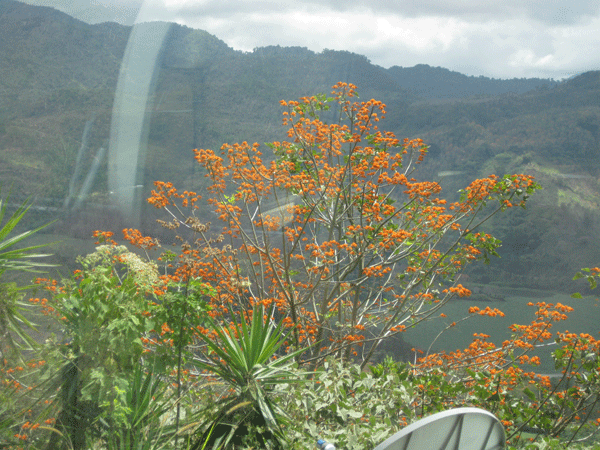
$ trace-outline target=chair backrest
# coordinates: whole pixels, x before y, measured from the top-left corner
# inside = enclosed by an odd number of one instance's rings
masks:
[[[459,408],[438,413],[422,419],[404,428],[377,446],[374,450],[500,450],[505,448],[505,434],[503,426],[497,417],[487,411],[476,408]]]

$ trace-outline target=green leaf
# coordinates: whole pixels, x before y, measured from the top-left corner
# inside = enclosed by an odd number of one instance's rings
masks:
[[[348,416],[355,419],[359,419],[363,417],[363,412],[355,410],[348,410],[347,413]]]
[[[523,392],[530,400],[535,401],[536,398],[534,393],[528,388],[525,388],[523,391]]]
[[[13,249],[15,245],[25,240],[49,225],[54,222],[43,225],[35,229],[23,232],[13,237],[8,237],[31,207],[29,200],[25,200],[0,228],[0,274],[6,270],[39,271],[39,267],[51,267],[55,266],[28,260],[48,256],[47,254],[34,253],[34,250],[44,247],[50,244],[42,244],[23,248]],[[9,196],[4,200],[0,199],[0,224],[5,217]]]

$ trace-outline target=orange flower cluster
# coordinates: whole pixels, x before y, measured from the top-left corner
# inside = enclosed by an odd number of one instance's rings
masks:
[[[462,284],[456,284],[458,285],[449,288],[448,291],[452,293],[456,294],[460,297],[466,297],[471,295],[471,291],[463,286]]]
[[[491,309],[488,305],[484,310],[480,310],[480,308],[476,306],[473,306],[468,309],[468,313],[471,314],[478,314],[484,316],[494,317],[498,316],[500,317],[504,317],[505,315],[503,312],[496,308]]]
[[[515,333],[512,339],[504,342],[501,347],[497,347],[492,343],[486,340],[491,336],[481,333],[475,333],[473,342],[466,349],[447,353],[443,352],[426,356],[420,359],[415,369],[419,371],[426,371],[436,367],[446,371],[454,370],[454,373],[460,373],[461,369],[478,367],[490,372],[490,382],[486,385],[509,390],[526,379],[547,389],[551,386],[549,377],[537,375],[532,372],[527,372],[521,367],[514,365],[515,360],[521,365],[528,365],[537,366],[541,364],[540,356],[531,356],[526,354],[537,345],[553,337],[549,331],[554,321],[566,319],[565,312],[573,311],[571,307],[559,303],[555,304],[543,302],[528,305],[536,307],[535,318],[529,325],[512,325],[508,327]],[[566,332],[556,334],[556,340],[576,350],[591,350],[597,353],[600,349],[600,341],[596,340],[589,335],[585,334],[576,335],[572,333]],[[498,310],[487,307],[482,310],[478,306],[473,306],[468,309],[469,314],[486,315],[492,317],[505,315]],[[474,382],[466,376],[467,384]],[[565,394],[558,391],[556,395],[560,397]]]
[[[105,231],[95,230],[93,233],[93,237],[95,237],[98,239],[95,243],[96,245],[103,244],[117,245],[117,244],[112,238],[113,234],[115,233],[109,231]]]
[[[196,192],[190,191],[185,191],[182,193],[178,193],[176,188],[174,188],[172,183],[168,182],[156,181],[154,183],[156,189],[151,191],[151,197],[147,198],[148,203],[157,208],[163,208],[173,204],[174,199],[181,199],[181,206],[186,207],[198,208],[195,204],[202,198]]]
[[[130,228],[126,228],[122,230],[124,239],[134,246],[140,248],[147,250],[155,248],[159,245],[157,239],[146,236],[142,236],[139,230]]]
[[[490,175],[488,178],[478,179],[472,182],[465,190],[468,202],[473,203],[478,203],[491,195],[498,182],[498,177],[495,175]]]
[[[391,271],[391,267],[384,267],[381,265],[377,265],[375,266],[371,266],[364,269],[363,270],[363,274],[368,277],[382,277],[384,276]]]
[[[572,347],[573,351],[584,352],[592,352],[598,354],[600,351],[600,340],[595,339],[594,337],[587,333],[583,333],[577,334],[566,331],[564,332],[558,332],[557,334],[561,342],[566,346]]]
[[[425,182],[421,182],[407,183],[408,189],[403,192],[408,195],[410,199],[414,199],[420,202],[423,202],[434,194],[439,194],[441,191],[441,186],[436,182],[432,182],[429,181]],[[433,218],[431,216],[430,220]]]
[[[50,315],[54,313],[56,309],[52,307],[49,303],[47,298],[30,298],[29,301],[30,302],[34,304],[38,304],[41,306],[43,314],[46,315]]]
[[[39,277],[34,280],[34,284],[43,285],[44,289],[50,292],[56,292],[58,288],[57,284],[58,284],[57,280],[50,279],[46,278]]]

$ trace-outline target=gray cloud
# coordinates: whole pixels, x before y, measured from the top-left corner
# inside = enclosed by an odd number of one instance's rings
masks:
[[[600,3],[596,0],[573,0],[567,3],[563,0],[514,0],[494,1],[470,0],[411,0],[407,1],[389,0],[370,1],[360,0],[305,0],[301,2],[294,0],[265,0],[259,1],[237,0],[208,0],[206,1],[180,2],[180,11],[187,15],[206,14],[218,16],[231,16],[232,12],[241,13],[250,13],[258,11],[276,13],[293,9],[329,9],[332,13],[339,12],[343,13],[360,9],[368,10],[377,14],[396,14],[411,18],[427,16],[446,17],[459,17],[476,22],[496,20],[504,20],[517,17],[549,24],[575,24],[600,14]]]

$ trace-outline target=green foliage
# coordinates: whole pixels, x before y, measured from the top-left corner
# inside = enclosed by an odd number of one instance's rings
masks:
[[[64,285],[55,296],[54,301],[64,324],[64,335],[68,342],[69,353],[74,357],[83,357],[86,362],[80,369],[90,376],[83,390],[84,398],[103,400],[101,392],[109,391],[112,384],[117,385],[120,376],[133,370],[143,351],[141,336],[154,328],[154,321],[143,314],[148,308],[147,292],[151,290],[157,278],[156,266],[143,261],[124,247],[99,246],[95,252],[78,260],[82,267],[72,278],[64,281]]]
[[[0,277],[7,271],[39,272],[41,267],[52,267],[52,265],[39,262],[33,259],[49,256],[46,254],[36,253],[35,251],[49,244],[43,244],[20,248],[17,244],[27,239],[50,224],[47,224],[32,230],[25,231],[13,236],[10,236],[20,222],[31,207],[31,203],[26,201],[19,205],[11,215],[6,218],[10,195],[5,198],[0,198]]]
[[[167,383],[150,371],[146,372],[141,364],[136,366],[131,374],[125,396],[118,396],[113,399],[112,404],[105,404],[99,421],[102,428],[102,438],[106,444],[106,448],[110,450],[150,450],[163,448],[174,438],[175,426],[162,423],[164,417],[174,406],[176,398],[169,394]]]
[[[9,357],[9,359],[19,359],[21,355],[20,351],[24,349],[31,350],[37,346],[36,340],[32,339],[28,331],[35,330],[35,326],[24,314],[27,307],[21,300],[23,293],[28,287],[19,287],[14,283],[8,283],[0,282],[0,357],[3,359]]]
[[[374,447],[406,425],[428,415],[454,407],[471,406],[483,408],[495,414],[507,428],[510,449],[563,449],[567,444],[571,448],[592,448],[597,437],[598,428],[593,417],[597,417],[597,361],[585,362],[579,358],[577,363],[566,364],[558,360],[560,353],[556,353],[559,368],[566,369],[568,374],[572,368],[582,376],[568,375],[556,385],[570,383],[578,388],[566,391],[564,396],[557,394],[556,386],[547,387],[525,374],[507,388],[504,382],[489,372],[474,370],[445,372],[437,369],[426,371],[416,370],[411,365],[396,363],[389,359],[368,371],[361,371],[359,366],[346,366],[335,360],[329,360],[304,384],[282,386],[279,390],[278,403],[288,410],[292,419],[285,431],[295,444],[290,447],[300,449],[311,446],[311,438],[317,436],[335,444],[338,449],[366,449]],[[587,406],[583,407],[582,397],[578,393],[587,392]],[[588,413],[588,417],[574,418],[584,410]]]
[[[577,280],[580,279],[585,278],[588,283],[591,290],[595,289],[597,286],[597,281],[596,279],[600,277],[600,269],[596,267],[597,268],[584,268],[573,277],[573,280]],[[570,296],[576,298],[582,298],[582,295],[579,293],[575,293]]]
[[[160,303],[152,302],[149,307],[149,312],[155,323],[161,325],[161,335],[169,334],[171,345],[159,345],[154,348],[153,356],[155,363],[160,363],[159,367],[164,370],[175,365],[177,374],[177,398],[182,397],[182,372],[188,360],[193,358],[193,345],[197,331],[197,327],[204,325],[207,310],[205,296],[214,293],[210,286],[196,279],[188,278],[185,283],[170,280],[166,287],[166,292],[161,298]],[[177,410],[175,424],[175,428],[179,429],[182,402],[177,402],[176,406]],[[173,260],[169,252],[164,252],[160,258],[169,264]]]
[[[83,448],[85,444],[84,427],[88,427],[91,433],[99,434],[101,429],[97,422],[99,417],[114,408],[127,403],[126,394],[129,388],[130,375],[138,365],[144,349],[141,339],[142,335],[154,328],[154,322],[143,313],[148,310],[147,292],[151,291],[158,276],[154,264],[145,262],[122,246],[118,247],[105,245],[97,247],[96,252],[78,259],[82,269],[69,278],[57,289],[53,299],[54,308],[63,325],[62,333],[65,345],[52,341],[50,347],[59,351],[56,362],[66,361],[56,375],[59,377],[61,412],[58,418],[58,425],[64,427],[74,448]]]
[[[296,358],[303,350],[288,353],[281,357],[275,354],[285,342],[285,338],[282,334],[282,324],[275,326],[272,310],[266,316],[262,306],[256,306],[252,311],[251,322],[249,326],[243,318],[238,322],[232,313],[231,326],[221,326],[209,318],[210,329],[215,335],[201,335],[209,350],[206,355],[206,359],[193,361],[194,365],[219,377],[231,391],[218,402],[219,410],[208,417],[207,421],[201,425],[202,435],[192,447],[193,449],[216,448],[235,448],[243,442],[257,444],[264,448],[284,449],[287,440],[281,427],[282,422],[286,422],[284,413],[272,397],[274,388],[292,382],[301,382],[303,374],[292,371]]]
[[[397,431],[408,422],[412,422],[417,417],[411,404],[416,394],[416,389],[405,370],[386,370],[376,377],[356,365],[347,366],[334,359],[328,359],[320,368],[315,371],[307,383],[296,385],[284,385],[280,387],[278,400],[289,412],[291,419],[286,431],[294,449],[310,448],[316,437],[322,438],[342,449],[359,449],[372,448]]]
[[[31,206],[28,200],[20,204],[12,214],[8,214],[10,195],[4,198],[0,197],[0,406],[0,448],[15,442],[13,430],[27,402],[23,400],[23,382],[31,383],[31,374],[35,377],[37,370],[24,370],[26,355],[22,352],[28,352],[28,356],[40,346],[32,337],[30,333],[36,327],[26,316],[27,305],[22,302],[23,294],[33,286],[20,286],[13,282],[7,282],[3,277],[7,271],[28,272],[38,272],[53,265],[39,262],[35,259],[49,255],[37,253],[37,250],[46,245],[23,246],[33,235],[47,225],[15,235],[15,231]],[[31,363],[31,367],[37,366]]]
[[[171,346],[159,346],[153,352],[162,362],[165,367],[180,364],[185,355],[191,356],[188,346],[193,343],[194,337],[197,333],[197,327],[205,324],[207,309],[206,296],[214,293],[211,287],[197,279],[190,279],[183,283],[170,280],[167,284],[165,293],[160,297],[160,303],[153,302],[149,303],[149,314],[157,328],[164,324],[168,330],[168,337],[173,341]]]
[[[13,213],[8,215],[7,211],[10,195],[5,198],[0,197],[0,278],[8,271],[31,272],[40,272],[42,268],[52,267],[53,265],[39,262],[36,260],[50,255],[36,252],[39,249],[48,245],[46,244],[24,247],[20,245],[46,226],[46,225],[14,235],[14,231],[32,206],[27,200],[19,205]],[[14,355],[18,355],[17,348],[25,346],[29,351],[37,345],[26,331],[34,328],[33,324],[25,317],[24,312],[26,307],[21,300],[23,293],[32,286],[19,287],[16,283],[10,283],[0,280],[0,358],[4,359],[6,350],[12,351]]]

